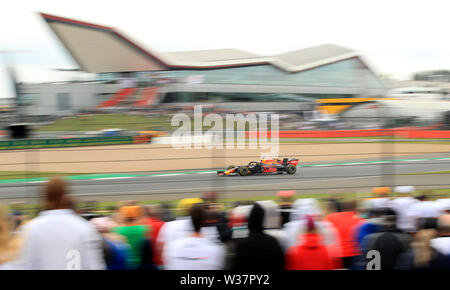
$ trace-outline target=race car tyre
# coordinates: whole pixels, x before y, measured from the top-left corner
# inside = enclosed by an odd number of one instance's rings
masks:
[[[249,172],[248,168],[244,167],[240,167],[239,170],[239,175],[243,176],[247,176]]]
[[[231,165],[227,167],[227,170],[229,170],[235,167],[234,165]]]
[[[286,172],[289,174],[295,174],[296,172],[296,166],[290,164],[290,166],[289,164],[286,168]]]

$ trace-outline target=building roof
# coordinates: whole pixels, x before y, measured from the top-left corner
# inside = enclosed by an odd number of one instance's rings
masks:
[[[310,68],[312,66],[314,67],[350,58],[356,57],[359,55],[353,50],[332,44],[326,44],[302,49],[288,52],[274,56],[272,57],[275,59],[289,67],[289,70],[294,71],[299,71]]]
[[[257,58],[261,56],[249,52],[238,49],[222,49],[200,50],[191,51],[171,52],[165,52],[165,55],[172,59],[173,61],[178,62],[213,62],[231,60],[235,60]]]
[[[41,13],[40,14],[79,65],[83,71],[94,73],[136,71],[152,71],[184,69],[211,69],[265,65],[271,65],[290,73],[301,71],[359,56],[356,52],[350,49],[331,44],[322,45],[271,56],[261,56],[238,49],[220,49],[178,52],[158,52],[144,46],[115,28]]]

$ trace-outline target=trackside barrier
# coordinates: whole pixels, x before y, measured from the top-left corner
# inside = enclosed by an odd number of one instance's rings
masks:
[[[450,138],[450,130],[409,130],[403,131],[404,130],[396,132],[396,136],[403,138],[430,138],[434,139],[445,138]]]
[[[19,149],[46,148],[69,147],[90,146],[111,145],[126,144],[130,144],[134,143],[133,136],[116,136],[114,137],[99,137],[77,138],[55,139],[36,139],[18,140],[0,141],[0,150]]]
[[[450,130],[429,130],[407,129],[374,129],[372,130],[321,130],[311,131],[307,130],[285,131],[279,131],[279,138],[337,138],[360,137],[372,137],[393,136],[403,138],[431,138],[435,139],[446,138],[450,138]],[[259,132],[246,132],[246,138],[253,136],[259,138]],[[271,138],[271,132],[267,131],[267,138]]]
[[[133,143],[135,144],[139,144],[150,143],[151,139],[151,136],[147,135],[141,135],[137,136],[134,136],[133,139]]]

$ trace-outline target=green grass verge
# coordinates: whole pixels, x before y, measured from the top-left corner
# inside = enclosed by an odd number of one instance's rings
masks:
[[[133,144],[133,142],[131,141],[113,141],[109,142],[101,142],[103,143],[95,142],[80,143],[64,144],[56,144],[34,145],[12,146],[0,146],[0,150],[12,150],[29,149],[50,148],[58,148],[77,147],[96,146],[117,145],[129,144]]]
[[[141,115],[110,114],[109,114],[104,114],[100,115],[87,115],[58,120],[52,124],[41,126],[36,130],[44,132],[59,131],[93,131],[111,128],[118,128],[126,130],[133,130],[137,131],[144,130],[167,130],[170,125],[170,121],[168,117],[155,117],[149,118],[145,116]]]
[[[52,172],[26,171],[0,171],[0,180],[16,179],[35,178],[40,178],[56,176],[80,175],[82,173],[70,173]]]
[[[448,171],[440,171],[424,172],[416,172],[412,173],[398,174],[401,175],[421,175],[438,174],[450,174],[450,170],[446,170]]]

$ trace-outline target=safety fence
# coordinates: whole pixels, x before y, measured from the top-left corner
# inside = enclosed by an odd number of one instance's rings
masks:
[[[283,131],[278,131],[279,138],[340,138],[363,137],[386,137],[388,136],[400,138],[410,138],[417,139],[422,138],[426,139],[430,138],[435,139],[443,139],[450,138],[450,130],[436,130],[406,129],[390,129],[344,130],[305,130]],[[246,132],[246,137],[249,138],[254,137],[259,138],[261,132],[255,131]],[[265,133],[269,139],[274,132],[269,132]]]

